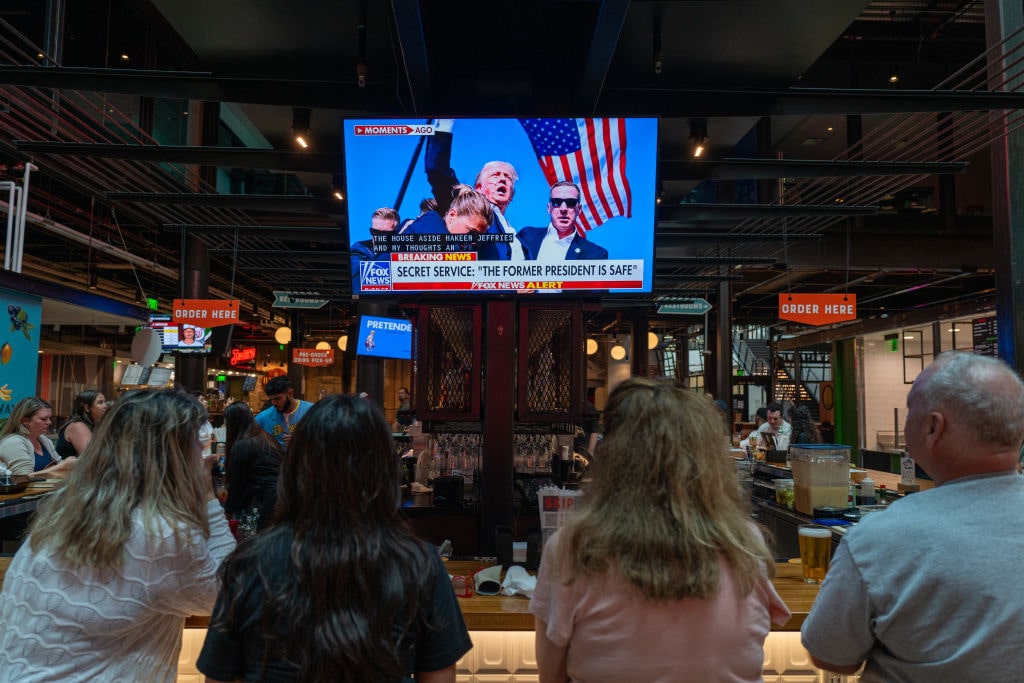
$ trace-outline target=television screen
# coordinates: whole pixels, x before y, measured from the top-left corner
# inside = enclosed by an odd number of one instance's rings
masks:
[[[347,120],[343,121],[353,295],[398,295],[424,293],[639,293],[652,291],[658,120],[653,118],[557,119],[490,119],[438,120]],[[455,186],[461,183],[476,186],[477,194]]]
[[[361,316],[358,338],[357,355],[362,355],[411,360],[412,332],[412,324],[409,320],[366,316]]]
[[[176,342],[177,344],[175,350],[179,353],[196,353],[203,354],[210,353],[212,342],[212,328],[207,328],[199,327],[185,323],[181,323],[177,327]]]
[[[197,353],[201,354],[210,353],[213,336],[213,328],[204,328],[186,324],[177,324],[172,321],[172,317],[168,314],[151,314],[148,326],[160,332],[162,340],[162,350],[167,353],[173,352],[184,353]]]
[[[257,380],[256,376],[245,376],[243,381],[242,390],[248,392],[255,390],[256,386]]]

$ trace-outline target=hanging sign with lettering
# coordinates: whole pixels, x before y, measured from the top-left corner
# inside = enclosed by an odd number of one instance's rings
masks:
[[[334,349],[323,350],[312,348],[292,348],[292,362],[299,365],[316,366],[328,366],[333,364],[334,360]]]
[[[856,295],[851,293],[843,294],[833,294],[779,293],[779,311],[778,315],[780,319],[817,326],[857,319],[856,302]]]
[[[240,366],[254,366],[256,358],[256,346],[245,346],[243,347],[235,347],[231,349],[230,364],[235,367]]]
[[[239,300],[183,299],[174,299],[173,304],[173,312],[172,319],[174,323],[187,323],[198,327],[209,328],[231,324],[238,322]]]

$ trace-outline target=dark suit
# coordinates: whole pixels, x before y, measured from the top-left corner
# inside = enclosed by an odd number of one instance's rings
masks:
[[[424,158],[426,175],[434,197],[438,204],[437,213],[442,216],[446,214],[452,202],[452,189],[460,182],[451,166],[451,150],[453,138],[452,133],[436,132],[433,136],[427,138],[426,149]],[[479,260],[509,260],[511,256],[511,245],[506,243],[487,243],[479,246],[477,251]],[[499,210],[492,205],[494,216],[490,225],[484,233],[502,235],[505,231],[498,217]]]
[[[373,261],[388,262],[390,259],[390,252],[384,252],[378,253],[374,251],[372,237],[371,239],[358,241],[352,244],[350,248],[350,272],[352,279],[353,294],[357,294],[361,291],[360,280],[360,261]],[[371,235],[375,233],[371,228]],[[379,234],[391,234],[389,233],[376,233]]]
[[[576,233],[565,255],[565,260],[606,260],[609,255],[606,249],[582,237]],[[542,243],[548,231],[548,227],[524,227],[518,231],[517,237],[522,246],[526,260],[536,260],[541,248]]]

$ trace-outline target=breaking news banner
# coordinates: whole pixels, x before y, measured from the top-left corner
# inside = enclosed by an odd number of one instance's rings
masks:
[[[392,253],[389,261],[364,263],[360,276],[363,291],[382,291],[405,292],[421,291],[442,292],[548,290],[639,290],[643,288],[644,261],[619,259],[598,261],[528,262],[479,261],[473,253]]]

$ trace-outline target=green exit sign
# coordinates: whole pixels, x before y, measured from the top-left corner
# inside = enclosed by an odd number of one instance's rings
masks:
[[[158,311],[159,302],[157,298],[147,298],[147,306],[149,310]]]
[[[216,381],[221,382],[225,382],[226,380],[226,375],[221,374],[216,376]]]

